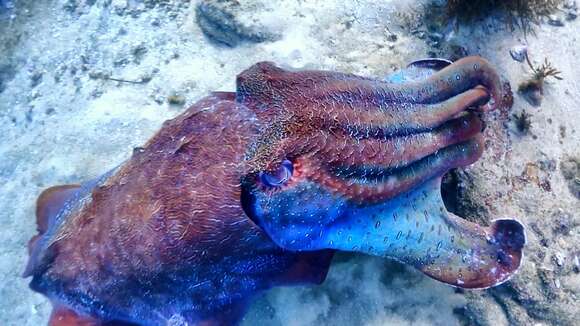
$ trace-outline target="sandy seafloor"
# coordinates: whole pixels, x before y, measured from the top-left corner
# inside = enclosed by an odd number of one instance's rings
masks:
[[[199,27],[195,1],[82,0],[0,1],[0,325],[43,325],[51,309],[47,299],[27,289],[28,280],[20,278],[27,258],[26,243],[35,232],[34,202],[41,189],[58,184],[74,183],[92,178],[124,161],[135,147],[145,142],[163,123],[212,90],[234,90],[235,75],[257,61],[270,60],[288,67],[336,70],[380,78],[405,66],[408,61],[430,55],[453,56],[462,47],[465,53],[482,55],[495,65],[514,90],[530,74],[527,66],[511,59],[508,49],[521,44],[527,45],[533,61],[539,63],[547,56],[562,73],[563,80],[546,83],[542,106],[533,107],[516,93],[513,107],[507,115],[494,114],[488,126],[488,148],[482,159],[472,166],[457,172],[456,196],[464,216],[484,224],[497,217],[517,217],[527,227],[528,243],[523,267],[512,280],[496,288],[483,291],[460,291],[439,283],[410,268],[385,259],[345,255],[337,258],[324,285],[316,287],[277,288],[264,294],[253,305],[243,321],[245,325],[580,325],[580,200],[577,193],[580,183],[580,19],[565,19],[560,12],[556,14],[564,26],[542,24],[526,37],[518,30],[512,32],[493,20],[430,34],[421,22],[420,2],[407,0],[375,1],[205,1],[232,14],[222,16],[223,21],[231,23],[230,42],[237,37],[243,41],[229,48],[209,41]],[[510,117],[525,110],[531,115],[531,128],[528,134],[519,132]],[[144,82],[138,83],[117,82],[107,78]]]

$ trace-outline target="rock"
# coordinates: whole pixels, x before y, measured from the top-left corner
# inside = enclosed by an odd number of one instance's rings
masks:
[[[7,83],[14,78],[16,71],[13,66],[6,64],[4,65],[0,65],[0,93],[2,93]]]
[[[165,102],[166,98],[160,94],[157,94],[153,95],[153,97],[154,101],[158,104],[163,104]]]
[[[580,199],[580,157],[567,157],[561,162],[560,167],[561,172],[563,176],[567,181],[569,190],[576,198]]]
[[[571,234],[572,229],[578,226],[578,224],[575,220],[573,215],[560,209],[552,215],[553,225],[552,229],[554,234],[568,236]]]
[[[98,69],[94,69],[90,71],[89,71],[88,75],[90,79],[109,79],[111,76],[111,72],[109,71]]]
[[[143,43],[139,43],[134,46],[131,50],[131,54],[133,57],[133,61],[138,64],[140,63],[144,56],[148,51],[147,46]]]
[[[565,17],[566,21],[572,21],[576,19],[577,17],[577,4],[575,0],[570,0],[572,1],[566,1],[563,6],[566,15]]]
[[[553,257],[553,259],[557,266],[561,267],[564,265],[565,257],[561,252],[556,252]]]
[[[527,102],[533,106],[537,107],[541,105],[543,97],[543,93],[542,89],[543,85],[543,81],[533,78],[519,85],[518,92]]]
[[[143,0],[143,2],[147,8],[153,8],[157,6],[164,6],[171,5],[169,4],[173,1],[169,0]]]
[[[206,37],[213,42],[222,45],[230,47],[234,47],[244,43],[258,43],[268,41],[273,41],[280,38],[272,33],[264,30],[265,26],[250,26],[241,22],[236,15],[240,5],[235,1],[202,1],[197,6],[195,11],[197,23]]]
[[[85,14],[89,9],[89,8],[95,4],[96,0],[68,0],[64,3],[62,8],[66,11],[70,13],[79,14]]]
[[[489,212],[483,204],[478,198],[478,192],[477,185],[479,181],[477,175],[473,175],[463,169],[454,169],[444,176],[441,187],[442,195],[445,205],[449,211],[460,216],[466,216],[473,222],[485,225],[489,222],[488,218]]]
[[[413,30],[411,33],[411,34],[416,36],[419,39],[425,39],[427,37],[427,33],[425,31],[419,30]]]
[[[41,71],[35,71],[30,74],[31,87],[33,88],[37,86],[42,82],[43,76],[43,72]]]

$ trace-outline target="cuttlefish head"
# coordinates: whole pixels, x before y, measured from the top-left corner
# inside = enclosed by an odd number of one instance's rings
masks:
[[[467,57],[453,63],[442,60],[421,60],[387,80],[379,81],[348,74],[320,71],[288,71],[267,63],[258,63],[238,76],[236,100],[254,111],[263,124],[260,134],[246,152],[247,171],[242,180],[242,204],[247,215],[257,224],[281,247],[296,251],[311,251],[325,249],[352,251],[393,258],[413,266],[436,279],[452,285],[467,288],[487,288],[504,282],[515,273],[522,261],[525,236],[523,225],[513,219],[496,219],[487,227],[472,223],[447,211],[441,197],[441,177],[450,169],[470,165],[481,156],[484,149],[482,133],[484,126],[481,115],[502,105],[504,96],[499,76],[488,62],[478,57]]]

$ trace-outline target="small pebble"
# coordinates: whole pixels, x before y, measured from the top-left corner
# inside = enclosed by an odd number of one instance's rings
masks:
[[[392,33],[391,33],[386,36],[387,41],[392,42],[396,42],[398,38],[396,34]]]
[[[443,34],[434,32],[436,33],[431,33],[429,34],[429,38],[433,41],[437,42],[441,41],[444,37]]]
[[[159,104],[163,104],[164,103],[166,99],[163,95],[157,94],[156,93],[153,97],[154,101]]]
[[[548,24],[552,25],[553,26],[560,27],[564,26],[563,22],[557,17],[553,15],[550,15],[548,19]]]
[[[416,30],[415,30],[410,33],[414,35],[418,38],[421,39],[425,39],[427,35],[424,31]]]
[[[179,94],[173,94],[167,97],[167,99],[168,103],[171,105],[181,105],[185,104],[186,100],[184,96]]]
[[[560,265],[560,267],[564,265],[565,256],[562,253],[558,252],[554,254],[554,260],[559,267]]]
[[[40,71],[36,71],[32,73],[30,77],[31,83],[31,87],[33,88],[40,84],[43,78],[43,72]]]
[[[519,46],[515,46],[509,50],[509,52],[513,60],[520,62],[522,62],[524,61],[527,54],[527,47],[523,45],[517,45]]]

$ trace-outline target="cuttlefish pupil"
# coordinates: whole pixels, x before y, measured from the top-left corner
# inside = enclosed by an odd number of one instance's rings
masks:
[[[55,186],[44,191],[37,200],[38,234],[29,241],[30,258],[24,275],[32,278],[30,288],[47,296],[54,305],[50,325],[101,325],[115,322],[148,325],[181,323],[210,325],[234,324],[240,321],[250,301],[258,292],[280,285],[321,283],[325,278],[336,250],[357,252],[400,260],[443,282],[463,288],[486,288],[507,281],[522,263],[525,235],[523,226],[514,219],[496,219],[486,228],[449,213],[441,198],[441,177],[450,169],[475,163],[484,150],[482,114],[503,105],[503,90],[497,72],[481,57],[466,57],[454,63],[439,59],[419,60],[383,81],[330,71],[288,71],[267,62],[257,63],[237,76],[236,92],[214,92],[175,118],[165,122],[159,132],[120,166],[93,180],[76,185]]]
[[[285,185],[289,181],[292,176],[293,170],[293,164],[288,160],[284,160],[279,166],[277,170],[273,173],[267,172],[259,172],[259,178],[263,185],[274,188],[279,187]]]

